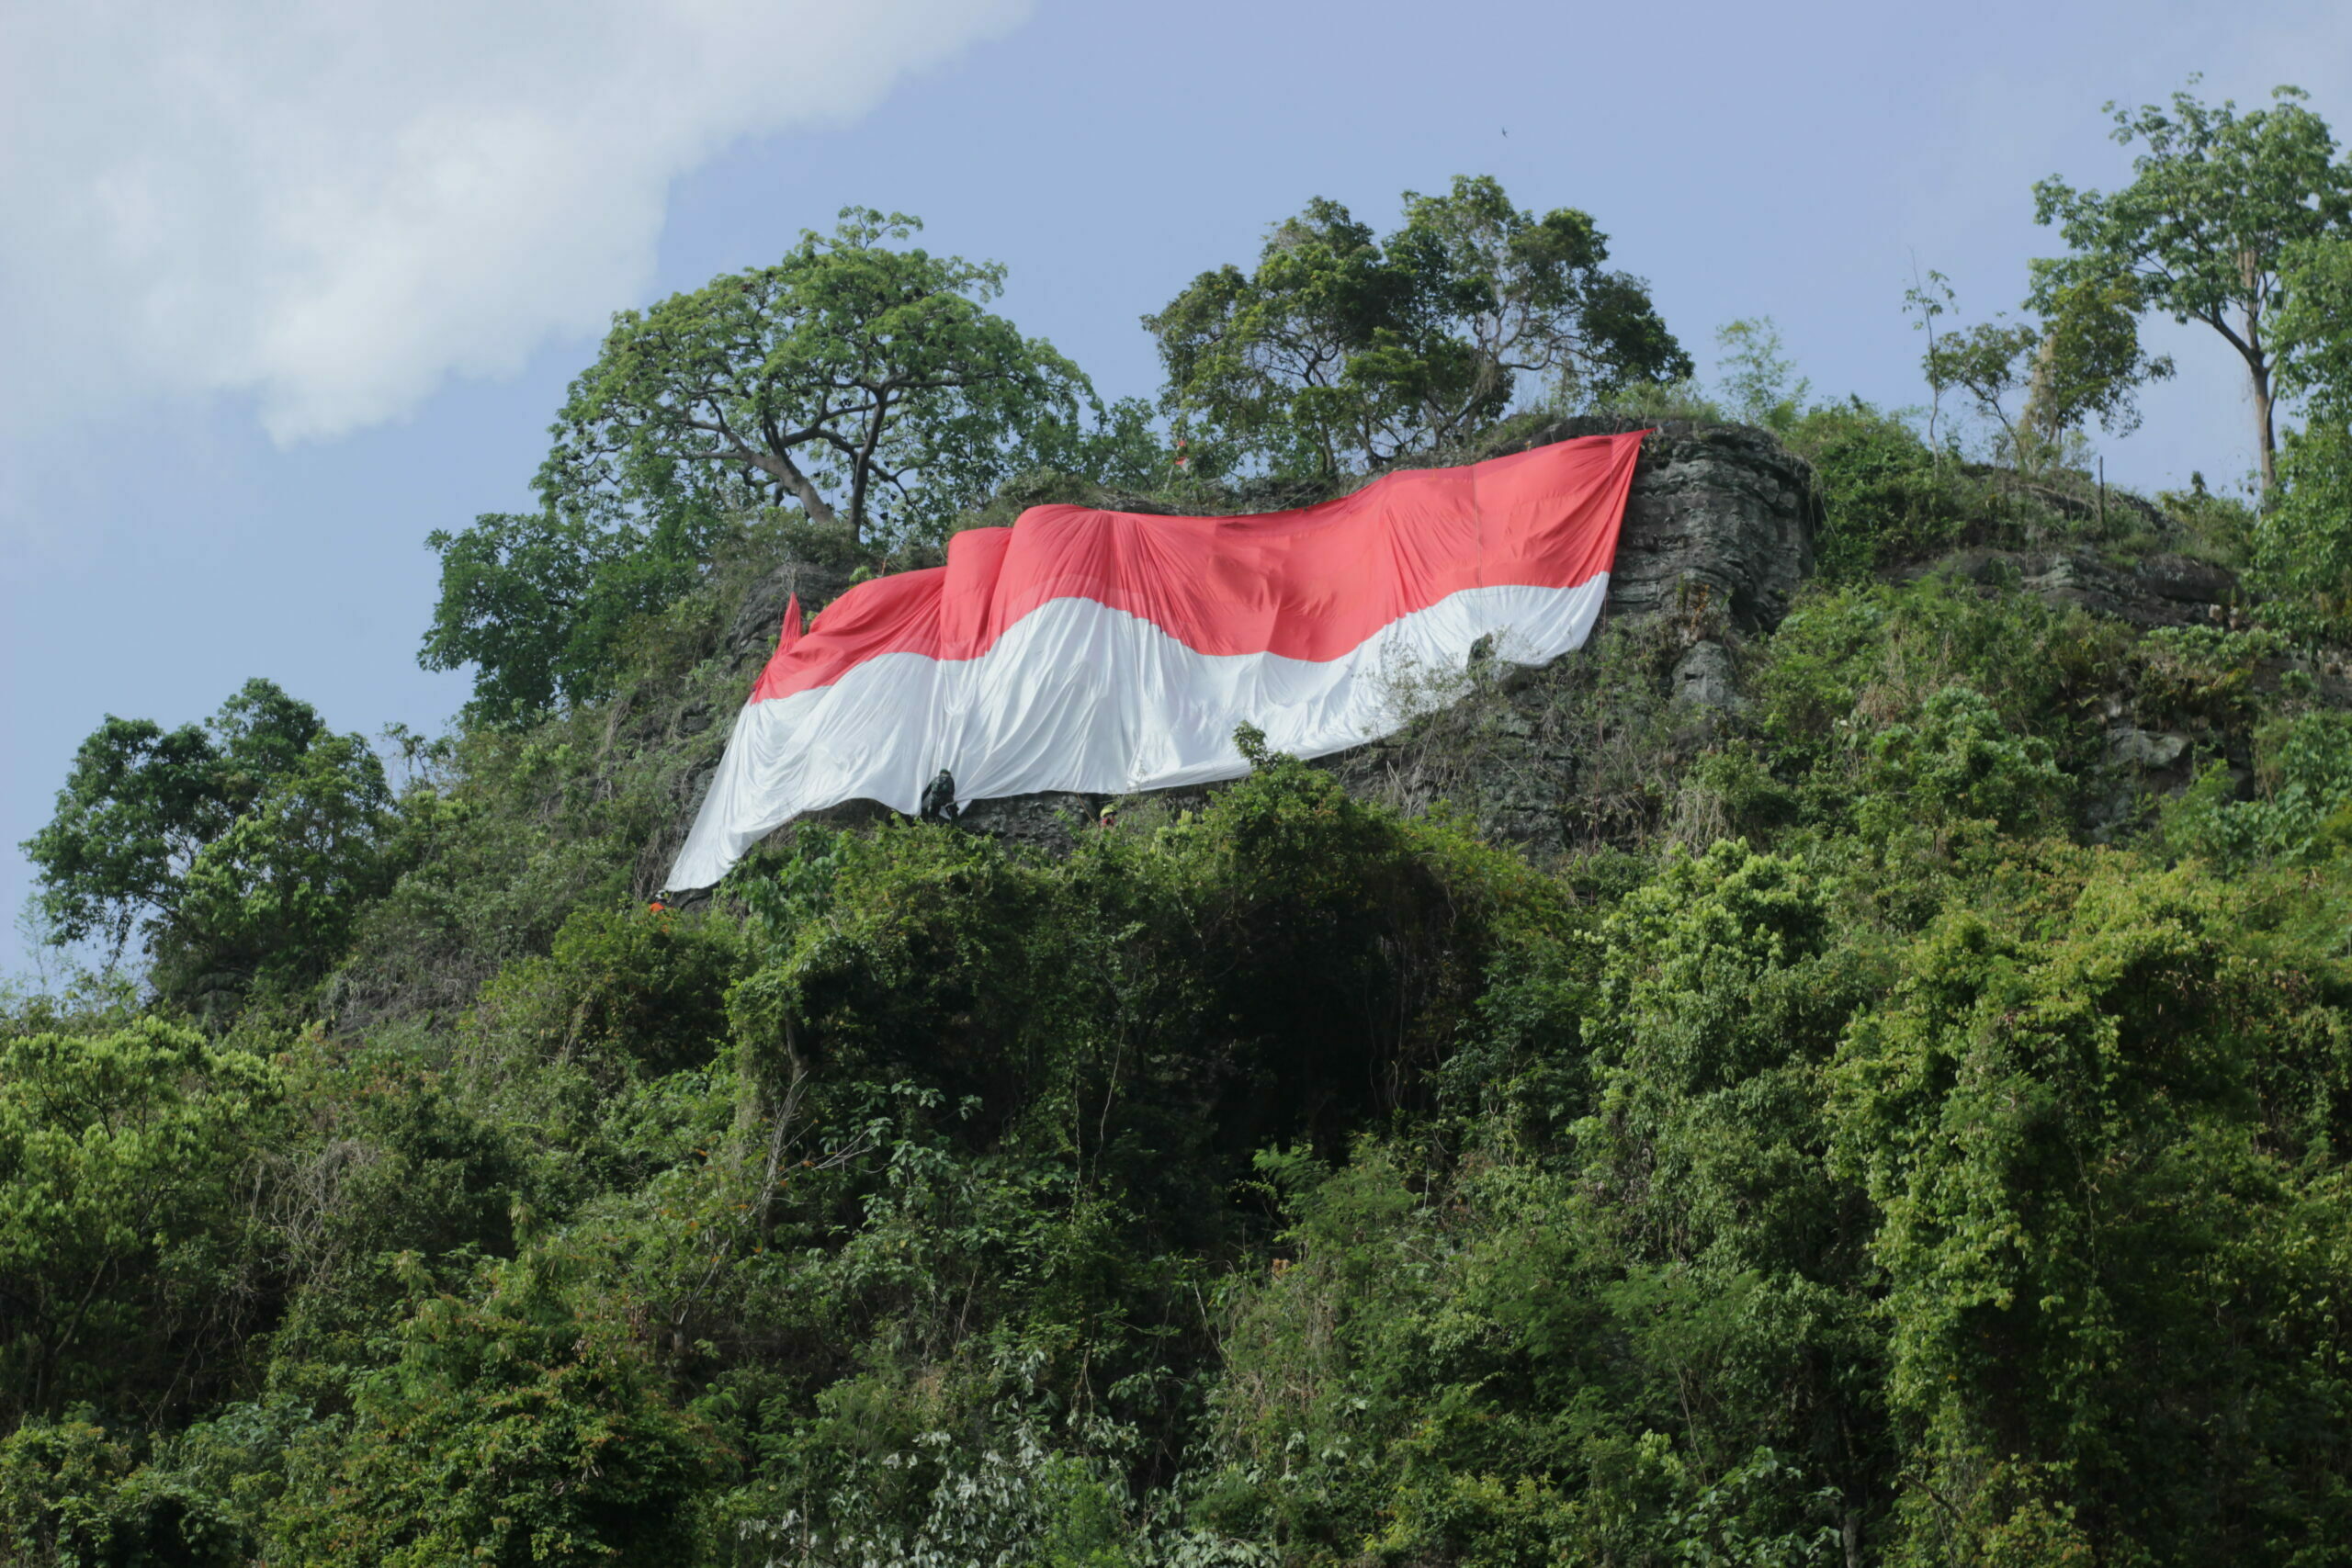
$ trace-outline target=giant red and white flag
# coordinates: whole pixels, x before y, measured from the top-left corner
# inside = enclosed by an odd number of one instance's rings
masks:
[[[1394,473],[1351,495],[1298,511],[1242,517],[1157,517],[1055,504],[1027,510],[1012,527],[963,531],[950,540],[946,566],[870,581],[840,596],[804,636],[794,605],[777,649],[752,693],[667,886],[680,890],[715,884],[752,843],[798,814],[858,798],[912,813],[928,781],[949,769],[959,802],[1045,791],[1122,794],[1235,777],[1248,771],[1232,736],[1244,721],[1261,728],[1271,748],[1309,758],[1358,745],[1400,728],[1413,710],[1400,695],[1434,671],[1459,672],[1483,637],[1500,660],[1538,664],[1581,647],[1600,615],[1642,434],[1572,440],[1460,468]]]

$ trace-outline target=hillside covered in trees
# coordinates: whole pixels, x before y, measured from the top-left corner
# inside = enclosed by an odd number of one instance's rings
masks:
[[[2020,268],[2028,314],[1968,324],[1932,273],[1912,293],[1923,406],[1886,411],[1804,384],[1767,321],[1724,326],[1709,381],[1588,214],[1521,211],[1491,179],[1408,197],[1392,230],[1319,200],[1147,317],[1168,376],[1159,403],[1103,403],[1080,368],[993,310],[1000,270],[922,250],[911,219],[854,209],[775,265],[622,315],[558,412],[534,510],[431,534],[443,572],[420,657],[475,674],[474,700],[444,736],[334,734],[300,696],[256,680],[199,726],[108,716],[80,750],[33,856],[48,931],[90,967],[0,1011],[0,1562],[29,1564],[2333,1564],[2352,1556],[2352,165],[2297,94],[2248,111],[2182,98],[2118,118],[2139,164],[2124,189],[2037,191],[2054,254]],[[1649,427],[1661,518],[1708,463],[1792,531],[1754,604],[1658,569],[1584,651],[1545,671],[1408,671],[1391,750],[1308,762],[1263,750],[1229,787],[1029,815],[1035,833],[842,812],[775,835],[707,899],[650,904],[790,591],[810,606],[1043,500],[1182,513],[1263,512],[1580,429]],[[2098,482],[2091,433],[2129,427],[2151,315],[2209,325],[2249,378],[2254,490],[2136,496]]]

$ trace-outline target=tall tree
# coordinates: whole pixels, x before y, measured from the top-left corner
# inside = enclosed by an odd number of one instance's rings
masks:
[[[2126,434],[2140,423],[2135,392],[2144,382],[2170,378],[2175,369],[2169,355],[2148,355],[2140,342],[2134,288],[2125,280],[2086,280],[2057,289],[2035,354],[2022,423],[2042,443],[2051,446],[2095,416],[2110,434]]]
[[[2352,236],[2306,243],[2291,249],[2284,270],[2285,296],[2277,318],[2277,337],[2287,348],[2280,378],[2282,393],[2301,399],[2308,416],[2301,429],[2286,433],[2281,457],[2282,495],[2258,522],[2255,539],[2256,565],[2276,587],[2290,594],[2320,629],[2340,637],[2352,626]]]
[[[619,313],[596,361],[573,383],[537,484],[557,511],[632,505],[655,496],[707,497],[729,486],[863,535],[869,525],[935,522],[975,500],[1022,462],[1023,432],[1047,419],[1072,424],[1094,395],[1083,374],[1043,340],[1024,339],[1009,321],[983,308],[1001,293],[1005,269],[903,246],[922,227],[914,218],[849,207],[831,237],[811,232],[778,265],[727,276],[644,310]]]
[[[1970,395],[1979,412],[2000,425],[2010,458],[2023,468],[2030,457],[2016,419],[2007,411],[2007,400],[2028,386],[2030,378],[2030,364],[2041,336],[2036,328],[2023,323],[2003,324],[1997,321],[1982,322],[1965,331],[1951,330],[1932,340],[1922,362],[1932,388],[1957,388]]]
[[[381,763],[360,737],[330,733],[317,711],[266,679],[254,679],[233,694],[209,720],[167,731],[153,721],[108,716],[80,748],[51,822],[22,846],[37,870],[39,904],[59,945],[96,939],[118,958],[142,920],[160,969],[188,979],[233,970],[240,987],[257,977],[311,978],[334,959],[358,904],[378,888],[383,868],[379,849],[390,798]]]
[[[717,506],[667,497],[647,507],[545,507],[534,513],[483,514],[464,530],[431,533],[426,543],[441,556],[440,595],[417,658],[431,671],[476,667],[472,713],[500,725],[526,719],[560,703],[597,698],[614,686],[615,649],[625,628],[638,617],[659,610],[695,582],[728,521]]]
[[[1691,363],[1658,317],[1642,280],[1607,267],[1607,240],[1586,213],[1562,209],[1539,217],[1513,207],[1494,178],[1459,176],[1444,196],[1405,195],[1404,226],[1383,241],[1339,203],[1320,198],[1272,231],[1252,271],[1230,265],[1203,274],[1144,325],[1157,336],[1169,379],[1162,407],[1181,423],[1218,437],[1228,461],[1254,457],[1279,469],[1334,472],[1351,460],[1377,468],[1405,453],[1453,446],[1507,411],[1523,375],[1559,377],[1586,390],[1605,391],[1629,382],[1689,375]]]
[[[81,745],[51,822],[21,846],[38,870],[38,905],[60,944],[99,939],[118,956],[140,916],[168,913],[194,857],[295,768],[325,727],[317,711],[266,679],[254,679],[230,698],[210,720],[166,731],[153,720],[107,717]]]
[[[2108,104],[2119,144],[2142,144],[2132,184],[2111,194],[2076,189],[2054,176],[2035,185],[2037,222],[2057,226],[2071,254],[2034,262],[2034,308],[2052,313],[2065,292],[2086,284],[2127,283],[2140,307],[2207,324],[2228,343],[2245,365],[2254,402],[2260,470],[2266,492],[2278,484],[2275,412],[2278,355],[2268,316],[2279,297],[2281,264],[2290,246],[2342,231],[2352,215],[2352,164],[2338,160],[2332,132],[2298,88],[2279,87],[2271,107],[2240,115],[2231,100],[2209,107],[2185,91],[2173,95],[2170,109],[2151,104],[2133,111]]]
[[[144,1017],[117,1033],[35,1034],[0,1043],[0,1426],[82,1399],[151,1415],[217,1388],[237,1370],[237,1339],[252,1332],[254,1302],[241,1277],[253,1271],[260,1217],[235,1177],[273,1133],[285,1087],[280,1073],[253,1055],[212,1046],[193,1032]]]
[[[233,998],[254,987],[290,991],[322,976],[341,957],[356,917],[388,885],[393,869],[386,852],[391,798],[381,762],[359,736],[322,734],[226,831],[197,852],[181,884],[170,919],[155,946],[157,980],[164,990],[192,1003]]]
[[[2003,323],[2002,320],[1932,333],[1921,364],[1936,396],[1953,388],[1968,394],[1980,414],[1998,424],[2007,456],[2020,470],[2030,471],[2060,454],[2064,437],[2095,417],[2112,433],[2126,433],[2139,423],[2136,393],[2141,385],[2173,374],[2169,356],[2148,356],[2140,344],[2133,287],[2126,281],[2093,278],[2055,290],[2046,321]],[[1946,284],[1937,298],[1914,289],[1913,309],[1940,314],[1951,308],[1951,292]],[[2013,416],[2007,401],[2022,391],[2022,410]]]

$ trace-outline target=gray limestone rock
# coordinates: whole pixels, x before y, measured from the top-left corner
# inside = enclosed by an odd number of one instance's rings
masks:
[[[1675,701],[1690,704],[1702,708],[1735,712],[1747,705],[1736,688],[1736,669],[1730,650],[1721,641],[1702,640],[1693,644],[1678,661],[1672,672],[1670,690]]]
[[[2190,748],[2189,737],[2173,732],[2154,732],[2126,726],[2109,730],[2109,761],[2114,764],[2153,773],[2170,769]]]
[[[775,647],[787,604],[797,592],[805,618],[812,615],[852,585],[849,571],[802,559],[787,559],[759,581],[744,598],[727,631],[725,645],[729,653],[756,669]]]
[[[957,823],[963,829],[1056,853],[1065,852],[1073,845],[1075,833],[1090,829],[1099,819],[1104,797],[1068,792],[1044,793],[974,802],[966,807]]]
[[[2150,801],[2180,792],[2190,781],[2196,758],[2191,737],[2177,732],[2147,730],[2126,723],[2111,726],[2107,732],[2107,763],[2086,810],[2086,823],[2095,841],[2108,841],[2120,829],[2141,818]]]
[[[1618,617],[1669,613],[1696,616],[1716,609],[1743,635],[1767,630],[1779,624],[1798,587],[1812,571],[1820,506],[1810,468],[1766,432],[1744,426],[1668,422],[1646,440],[1629,498],[1610,590],[1609,615]],[[1585,435],[1620,433],[1643,426],[1623,419],[1585,417],[1557,422],[1501,450],[1515,451]]]
[[[1916,568],[1911,576],[1948,570],[1984,584],[2011,582],[2051,601],[2120,619],[2142,629],[2197,625],[2233,626],[2243,620],[2243,594],[2235,575],[2219,565],[2171,553],[2154,553],[2120,566],[2090,550],[2033,551],[1976,549]]]

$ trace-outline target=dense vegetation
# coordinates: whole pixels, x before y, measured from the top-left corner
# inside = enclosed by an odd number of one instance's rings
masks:
[[[1811,396],[1764,321],[1725,329],[1724,374],[1707,389],[1583,213],[1521,214],[1489,181],[1464,181],[1383,242],[1329,202],[1279,229],[1256,269],[1207,272],[1159,316],[1184,446],[981,309],[994,273],[890,247],[909,228],[865,213],[772,268],[625,317],[563,413],[538,512],[437,536],[447,591],[424,657],[477,667],[481,698],[447,737],[371,750],[265,682],[183,730],[110,717],[85,747],[33,854],[59,939],[140,955],[0,1013],[0,1562],[17,1563],[2296,1563],[2352,1557],[2352,731],[2341,653],[2352,551],[2352,319],[2343,215],[2291,240],[2265,329],[2301,419],[2263,497],[2100,495],[2079,470],[2082,421],[2117,413],[2146,375],[2130,266],[2092,267],[2130,202],[2053,193],[2075,249],[2032,341],[1995,365],[1943,325],[1950,293],[1916,289],[1932,394],[2041,401],[1966,428]],[[1763,423],[1811,463],[1826,507],[1816,578],[1780,627],[1738,647],[1738,705],[1692,712],[1663,680],[1697,624],[1620,624],[1553,678],[1596,740],[1558,791],[1567,853],[1532,858],[1447,808],[1408,816],[1244,735],[1254,772],[1205,800],[1134,802],[1055,855],[914,821],[803,827],[694,908],[646,905],[769,624],[743,611],[785,561],[842,580],[925,558],[945,525],[1054,493],[1232,511],[1361,482],[1363,463],[1461,461],[1563,410],[1594,407]],[[2251,585],[2225,621],[2149,632],[2051,600],[1986,548],[2214,560]],[[913,410],[861,333],[896,310],[885,347],[926,361]],[[2152,736],[2183,743],[2163,775],[2132,750]],[[867,431],[865,478],[832,436]]]

